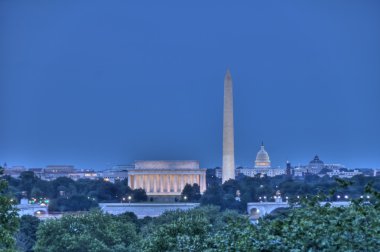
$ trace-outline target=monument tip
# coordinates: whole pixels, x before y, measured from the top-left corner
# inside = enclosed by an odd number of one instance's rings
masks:
[[[226,77],[229,76],[227,77],[231,77],[231,75],[229,67],[227,67],[226,72]]]

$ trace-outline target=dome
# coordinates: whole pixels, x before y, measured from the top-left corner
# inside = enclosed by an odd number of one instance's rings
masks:
[[[265,149],[263,144],[262,143],[260,151],[257,154],[255,163],[255,167],[258,168],[269,168],[271,164],[270,161],[269,156]]]
[[[318,155],[316,155],[312,161],[311,160],[309,164],[311,165],[314,164],[318,164],[322,165],[325,163],[323,161],[319,159]]]
[[[323,161],[319,159],[318,155],[316,155],[312,161],[310,161],[308,166],[309,168],[309,172],[316,174],[318,174],[324,167],[324,163]]]

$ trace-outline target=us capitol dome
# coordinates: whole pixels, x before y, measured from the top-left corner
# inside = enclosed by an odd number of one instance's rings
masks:
[[[255,168],[270,168],[271,166],[271,164],[268,153],[267,152],[264,147],[264,146],[263,142],[261,145],[261,149],[260,150],[257,154],[255,162]]]

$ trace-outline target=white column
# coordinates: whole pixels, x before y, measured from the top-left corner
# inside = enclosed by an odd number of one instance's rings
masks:
[[[191,185],[191,175],[187,175],[186,182],[186,183]]]
[[[170,184],[170,175],[168,175],[166,176],[167,188],[167,192],[170,192],[170,187],[171,189]]]
[[[202,173],[200,176],[200,192],[203,193],[204,189],[204,185],[205,187],[204,182],[205,182],[204,179],[205,181],[204,176]]]
[[[184,175],[182,175],[184,174],[180,175],[180,187],[181,193],[184,187]]]
[[[138,189],[139,187],[138,188],[139,184],[139,175],[135,175],[135,179],[136,183],[135,184],[135,188],[133,189]]]
[[[170,192],[171,191],[175,192],[175,186],[174,175],[170,175],[170,180],[171,184],[172,184]]]
[[[178,175],[177,178],[177,192],[182,192],[181,185],[181,175]]]
[[[160,193],[164,192],[163,176],[161,173],[159,176],[159,191]]]
[[[203,190],[203,176],[201,173],[199,176],[199,181],[200,191],[202,194]]]
[[[137,182],[136,175],[133,175],[133,188],[131,189],[136,189],[136,184]]]
[[[147,190],[147,183],[148,185],[147,180],[147,175],[144,175],[144,180],[143,178],[144,182],[144,186],[143,188],[146,192]]]
[[[178,192],[178,175],[174,175],[174,192]]]
[[[157,175],[153,175],[153,192],[156,193],[157,193]]]
[[[150,187],[151,189],[150,184],[151,186],[150,180],[150,176],[152,175],[147,175],[146,178],[147,183],[146,187],[147,189],[146,190],[148,194],[150,191]]]

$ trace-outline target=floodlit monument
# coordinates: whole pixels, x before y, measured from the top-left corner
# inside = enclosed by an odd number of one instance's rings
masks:
[[[224,84],[224,106],[223,129],[223,153],[222,176],[222,182],[228,181],[230,179],[235,179],[235,172],[234,149],[234,130],[233,107],[233,90],[231,74],[228,68],[225,75]]]
[[[263,142],[259,151],[256,156],[255,164],[255,168],[270,168],[271,166],[271,164],[268,153],[267,152],[264,147],[264,146]]]
[[[181,195],[182,191],[186,184],[194,185],[194,182],[200,186],[200,192],[203,193],[206,189],[206,169],[200,169],[198,161],[136,161],[134,169],[128,169],[128,186],[132,189],[137,189],[141,188],[145,190],[148,196],[177,196]]]

